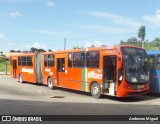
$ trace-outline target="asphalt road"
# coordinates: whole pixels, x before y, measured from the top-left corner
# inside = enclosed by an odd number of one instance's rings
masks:
[[[16,80],[9,77],[1,77],[0,80],[0,115],[160,115],[160,96],[146,96],[148,95],[130,97],[126,98],[117,98],[108,96],[104,96],[104,97],[100,99],[96,99],[90,96],[90,94],[77,91],[63,89],[61,88],[57,88],[53,90],[48,89],[48,88],[49,87],[36,85],[28,83],[21,83]]]

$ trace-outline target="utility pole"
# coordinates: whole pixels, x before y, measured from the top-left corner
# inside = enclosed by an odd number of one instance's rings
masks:
[[[64,38],[64,51],[66,48],[66,38]]]
[[[141,40],[142,44],[142,48],[144,48],[144,39]]]
[[[7,61],[5,61],[6,67],[6,76],[7,74]]]

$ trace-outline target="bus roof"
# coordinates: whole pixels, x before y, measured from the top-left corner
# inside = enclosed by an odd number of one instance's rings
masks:
[[[26,56],[35,55],[35,53],[25,53],[21,52],[21,53],[13,55],[9,56],[11,57],[18,56]]]
[[[148,55],[156,55],[160,54],[160,51],[156,50],[148,50],[146,51]]]
[[[90,47],[88,48],[84,48],[69,50],[63,50],[48,52],[42,52],[42,54],[46,54],[57,53],[62,53],[77,52],[89,51],[93,51],[108,50],[118,50],[120,53],[120,48],[123,47],[127,47],[136,48],[143,49],[141,47],[130,45],[114,45],[116,46],[111,46],[97,47],[92,47],[94,48]],[[13,55],[11,55],[12,57],[15,56],[25,56],[34,55],[37,53],[22,53],[21,51],[21,53]]]
[[[87,48],[83,48],[70,50],[63,50],[48,52],[43,52],[43,54],[56,53],[62,53],[67,52],[65,53],[72,52],[76,52],[89,51],[105,50],[118,50],[122,47],[129,47],[143,49],[141,47],[130,45],[118,45],[114,46],[110,46],[98,47],[90,48],[92,47]]]

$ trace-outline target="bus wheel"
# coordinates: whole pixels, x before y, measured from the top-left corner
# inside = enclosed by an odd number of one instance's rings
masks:
[[[97,83],[93,83],[91,87],[91,95],[95,98],[100,98],[101,96],[101,92],[100,85]]]
[[[53,81],[51,77],[49,78],[48,79],[47,84],[48,82],[48,87],[51,89],[53,89]]]
[[[24,82],[23,79],[22,75],[20,73],[19,78],[19,80],[22,84]]]

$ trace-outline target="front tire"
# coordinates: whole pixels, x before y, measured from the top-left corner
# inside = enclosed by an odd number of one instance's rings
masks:
[[[53,80],[50,76],[50,78],[48,78],[47,83],[49,88],[52,89],[53,89]]]
[[[19,82],[23,83],[23,81],[24,83],[23,78],[21,73],[19,76]]]
[[[97,83],[93,83],[91,86],[91,95],[95,98],[100,98],[101,96],[101,89],[99,84]]]

